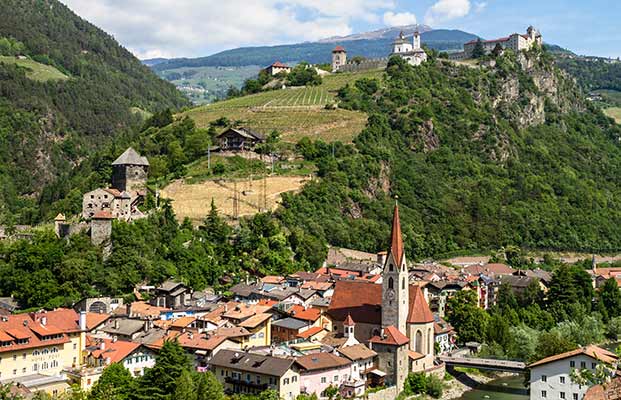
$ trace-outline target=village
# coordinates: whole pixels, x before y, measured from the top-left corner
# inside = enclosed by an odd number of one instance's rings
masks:
[[[169,280],[160,285],[135,287],[136,301],[125,304],[122,298],[85,298],[72,308],[17,314],[16,305],[10,298],[0,299],[0,378],[16,383],[27,393],[41,390],[57,394],[73,383],[86,390],[94,386],[107,364],[120,363],[136,377],[155,364],[156,354],[166,340],[176,340],[192,359],[197,371],[211,370],[229,393],[259,393],[267,389],[275,389],[283,399],[295,399],[300,393],[317,394],[322,398],[330,388],[336,388],[343,398],[362,397],[374,388],[388,387],[400,391],[408,374],[414,372],[442,375],[455,366],[469,365],[514,372],[530,371],[531,399],[565,396],[581,400],[589,387],[575,385],[569,378],[572,366],[580,364],[594,370],[603,362],[616,361],[616,354],[594,346],[557,355],[528,365],[502,362],[467,357],[478,350],[479,343],[458,344],[452,327],[443,318],[447,301],[459,291],[473,291],[481,309],[494,307],[500,286],[508,285],[517,293],[537,284],[546,293],[551,278],[550,273],[542,270],[516,270],[503,263],[489,263],[477,258],[455,258],[450,267],[435,263],[411,264],[405,258],[398,208],[395,204],[389,250],[375,254],[341,248],[331,248],[323,265],[314,272],[301,271],[287,276],[267,276],[233,285],[228,292],[194,291],[182,283]],[[621,269],[600,268],[594,263],[590,272],[595,288],[611,277],[618,279]]]
[[[482,343],[461,341],[446,318],[450,301],[464,291],[473,295],[480,310],[496,308],[502,287],[518,295],[534,287],[546,296],[553,280],[551,271],[539,268],[523,269],[513,268],[504,260],[492,260],[488,257],[457,257],[440,261],[413,262],[407,259],[399,213],[399,200],[395,198],[388,249],[373,253],[331,246],[323,265],[283,276],[248,276],[221,292],[210,288],[198,291],[172,278],[156,284],[147,282],[134,288],[132,302],[120,297],[86,297],[71,307],[20,313],[19,305],[10,297],[0,298],[0,382],[14,384],[21,395],[29,396],[41,390],[55,396],[74,385],[86,391],[94,387],[106,367],[117,362],[138,378],[155,365],[157,355],[167,341],[177,342],[189,356],[197,372],[212,372],[228,394],[257,394],[274,389],[282,400],[293,400],[304,394],[333,399],[336,393],[343,398],[393,399],[402,391],[410,373],[421,373],[442,379],[457,368],[471,368],[523,375],[529,378],[530,399],[594,400],[604,390],[601,385],[577,384],[571,377],[576,367],[594,372],[619,362],[617,354],[593,344],[528,363],[477,357]],[[146,199],[150,162],[133,148],[127,148],[112,164],[112,185],[83,193],[82,214],[71,222],[61,212],[54,221],[54,232],[59,239],[86,233],[94,245],[102,249],[104,258],[111,254],[113,221],[131,223],[147,216],[142,207]],[[450,56],[457,61],[471,58],[477,45],[489,54],[499,46],[520,51],[542,43],[541,33],[529,26],[526,34],[515,34],[497,40],[467,42],[463,51]],[[216,152],[248,152],[267,139],[265,135],[244,127],[229,127],[218,134]],[[402,34],[394,40],[392,53],[416,67],[428,60],[417,30],[411,39]],[[356,63],[348,62],[345,48],[337,45],[332,52],[332,73],[385,67],[385,58]],[[588,273],[595,290],[611,279],[621,282],[621,268],[599,267],[598,263],[606,260],[594,256]],[[290,67],[277,62],[266,68],[270,74],[287,73]],[[12,239],[27,239],[26,228],[18,228]]]

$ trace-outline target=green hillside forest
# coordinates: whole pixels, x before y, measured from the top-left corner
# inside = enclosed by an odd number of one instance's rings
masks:
[[[46,205],[67,196],[71,185],[66,183],[71,170],[77,163],[95,150],[110,143],[112,138],[121,139],[131,135],[143,122],[138,109],[151,112],[166,108],[177,108],[190,104],[172,85],[160,79],[109,35],[77,16],[57,0],[7,0],[0,3],[0,112],[0,223],[32,223],[41,219]],[[88,185],[97,185],[100,179],[94,176],[84,182]]]

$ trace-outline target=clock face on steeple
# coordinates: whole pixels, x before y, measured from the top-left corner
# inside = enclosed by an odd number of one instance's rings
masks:
[[[393,300],[395,297],[395,291],[392,289],[388,289],[386,292],[386,298],[389,300]]]

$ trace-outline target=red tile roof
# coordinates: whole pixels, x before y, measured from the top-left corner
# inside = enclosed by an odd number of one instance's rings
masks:
[[[156,349],[161,348],[166,341],[177,340],[180,346],[186,349],[212,351],[225,341],[228,337],[220,335],[212,335],[200,334],[194,330],[189,330],[184,333],[177,331],[169,331],[164,337],[149,345],[149,347]]]
[[[290,67],[284,64],[279,61],[277,61],[270,65],[270,67],[285,68],[290,68]]]
[[[409,358],[413,360],[417,360],[425,357],[424,356],[424,355],[420,353],[413,351],[409,350],[408,353]]]
[[[128,356],[135,350],[140,347],[140,343],[119,340],[101,339],[93,342],[100,344],[103,340],[104,349],[98,348],[90,352],[91,356],[97,359],[102,359],[107,361],[109,358],[109,363],[120,362]]]
[[[304,306],[299,305],[295,305],[289,310],[289,314],[297,319],[314,322],[321,317],[321,312],[318,308],[309,307],[305,309]]]
[[[344,367],[351,364],[351,361],[345,358],[337,356],[331,353],[315,353],[296,358],[296,362],[303,370],[310,371],[326,369],[336,369]]]
[[[297,333],[297,337],[304,339],[307,339],[319,333],[324,330],[322,327],[312,327],[298,334]]]
[[[348,314],[346,319],[343,324],[345,326],[354,326],[355,324],[355,323],[350,314]]]
[[[354,320],[359,323],[381,324],[382,286],[371,283],[356,281],[336,281],[335,290],[327,313],[336,321],[344,321],[347,317],[349,313]],[[410,307],[407,322],[412,323],[427,323],[435,321],[429,307],[419,286],[412,284],[409,288],[409,297]]]
[[[81,331],[78,324],[78,315],[73,309],[59,309],[53,311],[5,316],[0,320],[0,340],[6,342],[11,342],[10,345],[0,347],[0,352],[5,352],[61,344],[69,342],[68,334]],[[27,340],[27,343],[17,343],[17,340]],[[54,337],[51,339],[43,340],[43,336]]]
[[[109,211],[101,211],[101,210],[96,212],[95,213],[92,218],[95,219],[115,219]]]
[[[261,277],[261,282],[265,284],[265,283],[272,284],[279,284],[285,281],[285,278],[281,276],[277,276],[269,275],[262,278]]]
[[[372,343],[388,345],[401,346],[409,343],[409,339],[394,326],[390,326],[385,328],[382,337],[378,336],[375,336],[370,339],[371,344]]]
[[[579,355],[585,355],[597,360],[610,364],[618,360],[618,357],[613,353],[609,351],[594,345],[590,345],[585,347],[584,347],[563,353],[544,358],[529,365],[529,369],[530,368],[537,366]]]
[[[87,312],[86,314],[86,318],[87,330],[91,330],[105,322],[105,321],[111,317],[111,315],[107,314],[95,313],[91,312]]]
[[[335,47],[332,52],[345,52],[346,50],[341,46],[339,45]]]

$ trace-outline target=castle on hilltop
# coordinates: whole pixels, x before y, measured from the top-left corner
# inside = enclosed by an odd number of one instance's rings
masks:
[[[417,29],[413,35],[412,42],[408,41],[403,32],[392,42],[392,50],[390,56],[398,56],[407,61],[410,65],[417,66],[427,60],[427,54],[421,47],[420,35]],[[332,50],[332,72],[352,72],[375,69],[385,68],[388,63],[388,58],[384,58],[368,59],[357,62],[348,62],[346,49],[339,45]]]
[[[498,46],[503,49],[509,49],[515,52],[518,52],[522,50],[528,50],[536,45],[541,46],[543,43],[542,36],[540,32],[532,26],[529,26],[525,34],[514,33],[506,37],[490,40],[480,41],[486,54],[489,54]],[[450,54],[450,59],[455,60],[459,60],[472,58],[475,49],[480,40],[476,39],[464,44],[464,51],[456,53]]]

